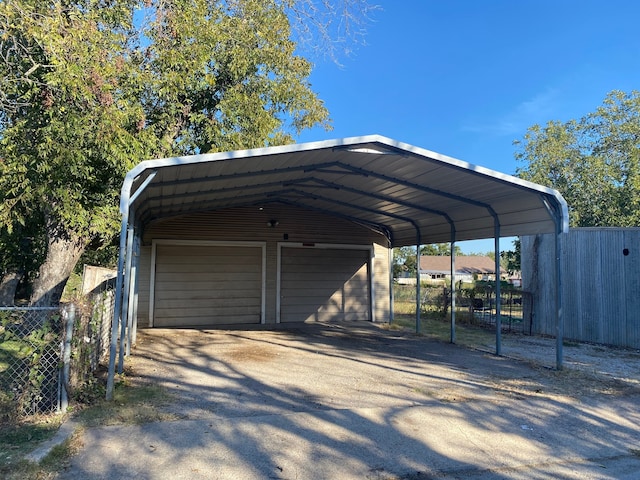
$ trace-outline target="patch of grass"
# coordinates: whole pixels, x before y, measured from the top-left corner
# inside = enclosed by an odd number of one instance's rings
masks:
[[[114,396],[112,401],[100,400],[91,406],[80,410],[75,417],[84,427],[91,427],[107,425],[128,425],[148,423],[158,421],[166,421],[175,420],[176,416],[164,413],[160,407],[170,402],[171,398],[162,387],[153,385],[131,386],[121,383],[114,389]]]
[[[35,465],[23,459],[25,455],[35,449],[38,445],[54,436],[63,420],[61,415],[35,417],[26,422],[14,423],[7,423],[0,425],[0,477],[8,479],[17,479],[48,478],[45,476],[38,476],[40,469]]]
[[[82,285],[82,275],[74,272],[72,272],[65,286],[61,299],[62,302],[69,302],[73,301],[79,297],[81,293]]]
[[[22,458],[9,464],[0,464],[0,473],[3,479],[10,480],[43,480],[55,478],[57,473],[59,472],[69,464],[71,458],[81,447],[80,435],[77,431],[73,436],[61,444],[53,448],[49,454],[38,464],[30,462]]]
[[[25,455],[36,449],[41,443],[53,437],[65,418],[62,414],[30,418],[29,421],[0,425],[0,478],[11,480],[39,480],[52,478],[67,465],[71,456],[77,452],[81,445],[80,432],[76,432],[70,439],[55,447],[38,465],[25,460]],[[171,398],[161,387],[152,385],[132,386],[120,379],[115,389],[113,401],[108,402],[102,398],[94,401],[91,406],[79,407],[72,415],[83,428],[120,424],[140,424],[158,421],[168,421],[178,419],[175,415],[164,413],[160,408],[170,402]]]
[[[456,334],[456,344],[475,347],[490,345],[495,341],[495,333],[491,330],[476,326],[464,324],[456,324],[455,332]],[[450,322],[446,320],[422,317],[420,333],[424,336],[445,342],[449,342],[451,338]],[[415,332],[415,315],[408,315],[396,314],[394,321],[390,326],[390,329],[403,330]]]

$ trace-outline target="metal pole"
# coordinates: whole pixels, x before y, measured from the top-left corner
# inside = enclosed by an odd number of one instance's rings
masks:
[[[389,323],[393,322],[395,318],[394,303],[394,288],[393,265],[393,250],[391,246],[388,251],[389,253],[389,297],[390,301],[389,318]]]
[[[129,301],[131,274],[132,258],[133,245],[134,229],[133,225],[130,221],[127,230],[126,259],[126,263],[123,282],[123,298],[121,308],[122,309],[121,314],[120,345],[118,365],[118,373],[123,373],[124,369],[124,358],[126,347]]]
[[[134,313],[135,307],[137,287],[137,269],[139,258],[137,247],[138,245],[138,237],[134,232],[132,250],[131,254],[132,260],[129,279],[129,293],[127,305],[127,338],[125,355],[128,357],[131,352],[131,347],[135,340],[136,335],[135,326],[135,317]]]
[[[122,217],[121,224],[119,254],[113,317],[111,328],[112,328],[106,393],[106,399],[110,401],[113,397],[115,370],[115,362],[117,351],[118,330],[120,319],[122,304],[124,277],[123,272],[125,256],[126,256],[127,230],[129,223],[130,208],[131,204],[146,188],[157,174],[157,171],[152,171],[132,196],[131,192],[135,175],[134,171],[130,171],[125,178],[121,189],[120,206],[120,210]],[[124,323],[124,316],[122,320]]]
[[[421,330],[421,298],[420,275],[420,246],[419,241],[416,245],[416,322],[415,320],[416,333],[419,334]]]
[[[456,237],[452,236],[451,245],[451,286],[450,293],[451,297],[450,302],[451,313],[450,328],[450,342],[455,345],[456,341],[455,323],[456,293],[455,260],[455,238]]]
[[[557,370],[563,370],[563,346],[564,324],[562,301],[562,291],[563,287],[562,282],[562,267],[561,263],[562,253],[562,228],[558,220],[558,224],[555,237],[556,271],[556,297],[555,299],[557,315],[556,326],[556,366]]]
[[[131,346],[134,340],[133,323],[134,323],[133,312],[133,302],[135,301],[136,281],[137,270],[135,260],[131,267],[131,271],[129,283],[129,289],[127,313],[127,336],[125,356],[129,357],[131,353]]]
[[[131,308],[132,310],[132,336],[131,340],[132,344],[135,344],[137,340],[137,314],[138,310],[139,288],[138,273],[139,275],[140,258],[141,240],[139,235],[135,235],[134,252],[134,257],[133,259],[136,273],[132,274],[134,285],[133,299]]]
[[[117,352],[117,345],[122,297],[123,285],[123,277],[124,259],[126,252],[126,243],[128,219],[128,207],[122,214],[122,219],[120,239],[120,245],[116,283],[113,320],[112,318],[110,351],[106,393],[106,399],[110,401],[113,397],[115,370],[115,364]]]
[[[73,329],[75,322],[75,305],[70,303],[63,311],[63,317],[65,320],[65,332],[63,356],[62,384],[60,409],[63,413],[68,409],[68,397],[70,373],[71,345],[73,334]]]
[[[500,270],[500,223],[495,219],[495,277],[496,313],[496,355],[501,356],[501,293]]]

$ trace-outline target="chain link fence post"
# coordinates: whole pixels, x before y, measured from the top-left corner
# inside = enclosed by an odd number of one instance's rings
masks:
[[[75,304],[69,304],[62,309],[62,317],[64,321],[64,333],[62,353],[62,372],[60,385],[61,397],[59,411],[65,412],[67,410],[69,403],[70,367],[73,332],[75,323]]]

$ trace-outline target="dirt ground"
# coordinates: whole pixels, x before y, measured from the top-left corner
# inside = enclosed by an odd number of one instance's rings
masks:
[[[72,467],[59,479],[104,478],[140,478],[347,479],[400,480],[447,478],[494,480],[515,479],[640,479],[640,354],[636,351],[585,345],[565,345],[566,369],[556,372],[554,339],[504,335],[502,357],[491,354],[492,344],[471,349],[365,323],[305,325],[273,330],[142,330],[130,361],[133,382],[162,384],[175,400],[163,407],[176,420],[141,426],[105,427],[85,432],[86,449],[74,458]]]
[[[604,381],[614,380],[630,387],[640,387],[640,350],[625,348],[619,348],[602,345],[566,341],[563,347],[563,365],[565,369],[598,376]],[[520,335],[503,335],[502,354],[506,356],[531,362],[535,364],[552,368],[556,368],[556,340],[552,338]],[[484,345],[486,349],[490,345]]]
[[[570,397],[601,395],[623,395],[640,393],[640,351],[585,343],[567,342],[563,345],[563,372],[556,371],[556,342],[554,338],[503,333],[501,357],[496,357],[494,340],[470,348],[478,351],[484,360],[481,364],[456,368],[454,364],[440,361],[442,356],[453,355],[458,362],[462,360],[461,352],[470,349],[425,339],[408,332],[389,331],[382,327],[364,323],[354,324],[322,324],[280,328],[273,330],[142,330],[141,347],[133,358],[133,372],[138,380],[162,377],[166,383],[172,377],[171,371],[158,372],[159,366],[171,367],[163,363],[149,362],[153,356],[148,348],[170,348],[173,341],[175,347],[203,351],[216,344],[212,351],[220,361],[280,370],[284,376],[288,371],[287,359],[290,355],[291,342],[309,337],[312,341],[303,351],[312,351],[315,338],[323,349],[328,346],[339,355],[357,357],[359,351],[376,352],[381,359],[396,353],[393,348],[388,349],[391,339],[404,339],[413,346],[423,345],[429,367],[437,372],[433,377],[439,379],[433,389],[432,395],[444,400],[468,398],[470,394],[469,383],[456,381],[460,370],[475,374],[473,382],[485,388],[514,393],[535,393],[539,395],[564,395]],[[518,379],[518,368],[521,363],[528,368],[526,374]],[[428,351],[437,352],[438,361],[430,362]],[[223,338],[233,339],[231,347]],[[162,357],[171,356],[170,352],[162,352]],[[358,345],[352,352],[347,351],[354,344]]]

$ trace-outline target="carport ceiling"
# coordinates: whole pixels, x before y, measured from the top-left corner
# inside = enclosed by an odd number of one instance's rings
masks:
[[[161,159],[142,162],[129,173],[123,186],[121,207],[123,213],[135,212],[135,219],[143,225],[163,219],[191,213],[247,206],[261,207],[271,203],[285,204],[319,211],[351,220],[387,234],[393,246],[400,246],[451,241],[453,234],[456,241],[494,237],[498,224],[500,237],[554,232],[558,226],[565,231],[568,223],[566,203],[557,191],[430,151],[377,135],[248,150]]]

